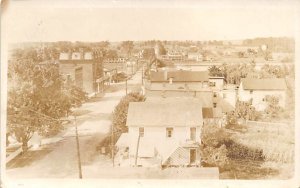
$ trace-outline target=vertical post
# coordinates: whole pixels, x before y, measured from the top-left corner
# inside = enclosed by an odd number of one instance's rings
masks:
[[[127,82],[128,78],[126,76],[126,96],[127,94]]]
[[[75,123],[76,137],[77,150],[78,164],[79,174],[79,178],[82,179],[82,172],[81,165],[80,150],[79,143],[78,132],[76,120],[76,115],[73,117],[75,118],[74,125]]]
[[[112,125],[111,128],[111,148],[112,160],[113,168],[114,166],[114,130],[113,123],[110,125]]]
[[[144,85],[144,64],[142,64],[142,85]]]

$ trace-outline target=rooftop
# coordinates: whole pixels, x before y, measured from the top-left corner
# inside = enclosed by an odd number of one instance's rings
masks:
[[[287,88],[285,79],[281,78],[268,78],[264,79],[250,78],[243,78],[241,81],[241,83],[243,87],[243,89],[248,90],[286,90]]]
[[[175,82],[193,82],[208,81],[209,79],[208,71],[191,71],[180,70],[176,71],[164,71],[154,72],[154,71],[150,73],[150,78],[152,82],[162,82],[166,81],[170,78],[172,78],[172,81]]]
[[[202,126],[202,105],[199,99],[189,98],[185,98],[180,100],[176,99],[176,100],[171,99],[158,101],[140,102],[130,102],[129,106],[126,126],[139,126],[143,127],[148,126],[157,127],[161,127],[174,126],[172,127],[181,126],[189,126],[187,127],[196,126]]]

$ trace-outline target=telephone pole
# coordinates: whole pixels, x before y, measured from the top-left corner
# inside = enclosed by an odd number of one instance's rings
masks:
[[[78,166],[79,172],[79,179],[82,179],[82,170],[81,165],[80,150],[79,143],[78,132],[76,120],[76,114],[74,117],[75,122],[74,120],[76,134],[76,138],[77,150]]]
[[[113,168],[114,166],[114,132],[113,123],[110,125],[112,125],[111,128],[111,148],[112,160]]]

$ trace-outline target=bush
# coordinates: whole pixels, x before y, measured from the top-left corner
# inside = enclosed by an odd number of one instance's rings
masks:
[[[131,92],[120,100],[119,104],[116,106],[113,112],[113,119],[112,121],[114,129],[114,132],[116,132],[116,136],[117,136],[124,132],[127,132],[126,122],[127,118],[128,109],[130,101],[131,102],[140,102],[145,101],[145,97],[139,93],[137,92]]]
[[[235,160],[248,159],[262,161],[264,160],[263,150],[259,149],[252,149],[248,147],[238,143],[232,139],[230,134],[223,129],[209,126],[204,126],[202,132],[201,138],[202,142],[201,149],[202,165],[207,166],[216,166],[223,169],[228,165],[230,160]]]
[[[243,159],[260,160],[264,160],[263,151],[259,149],[252,149],[248,147],[241,144],[234,142],[236,141],[231,140],[227,140],[227,141],[225,144],[228,149],[228,151],[227,156],[231,159]]]
[[[229,135],[222,129],[214,127],[208,126],[204,126],[202,130],[201,141],[202,139],[201,151],[202,165],[207,166],[216,166],[222,168],[228,163],[227,152],[226,146],[224,144],[226,139],[228,139]]]
[[[116,82],[125,81],[127,79],[127,75],[125,73],[121,72],[122,73],[118,73],[112,76],[112,81]]]

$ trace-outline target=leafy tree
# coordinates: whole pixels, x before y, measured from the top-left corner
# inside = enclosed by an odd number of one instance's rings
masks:
[[[106,50],[105,57],[106,58],[117,58],[118,56],[118,54],[116,50],[108,50],[107,52]]]
[[[224,76],[224,72],[218,67],[214,65],[208,68],[209,74],[211,76]]]
[[[8,115],[7,122],[8,129],[23,146],[23,150],[26,151],[28,146],[28,142],[32,136],[34,132],[38,132],[43,135],[55,134],[62,128],[60,118],[67,116],[69,114],[71,107],[80,105],[79,99],[86,95],[78,92],[76,88],[64,88],[63,80],[59,73],[57,65],[53,64],[47,64],[39,65],[36,57],[21,53],[21,55],[12,60],[9,64],[8,75],[9,85],[7,111]]]
[[[265,108],[266,117],[270,119],[273,118],[279,118],[281,114],[282,114],[284,110],[283,109],[279,104],[279,98],[275,96],[269,95],[268,95],[263,99],[266,101],[267,105],[266,110]]]
[[[161,42],[158,42],[159,55],[166,55],[167,51],[164,46]]]
[[[235,110],[235,114],[237,118],[242,118],[246,120],[256,120],[260,117],[260,113],[256,111],[254,107],[251,104],[253,103],[250,101],[237,101]]]
[[[222,168],[227,164],[228,164],[227,151],[225,144],[227,139],[229,138],[229,135],[222,129],[214,127],[208,126],[203,126],[201,136],[201,142],[202,140],[201,149],[201,156],[203,165],[208,166],[216,166]]]
[[[123,48],[129,57],[131,54],[132,50],[134,46],[134,45],[133,41],[123,41],[121,44],[121,48]]]
[[[145,96],[137,92],[132,92],[122,98],[119,103],[115,108],[112,115],[113,115],[112,122],[114,129],[114,133],[116,133],[117,137],[122,133],[127,131],[126,123],[128,110],[129,104],[131,102],[141,102],[145,101]]]

